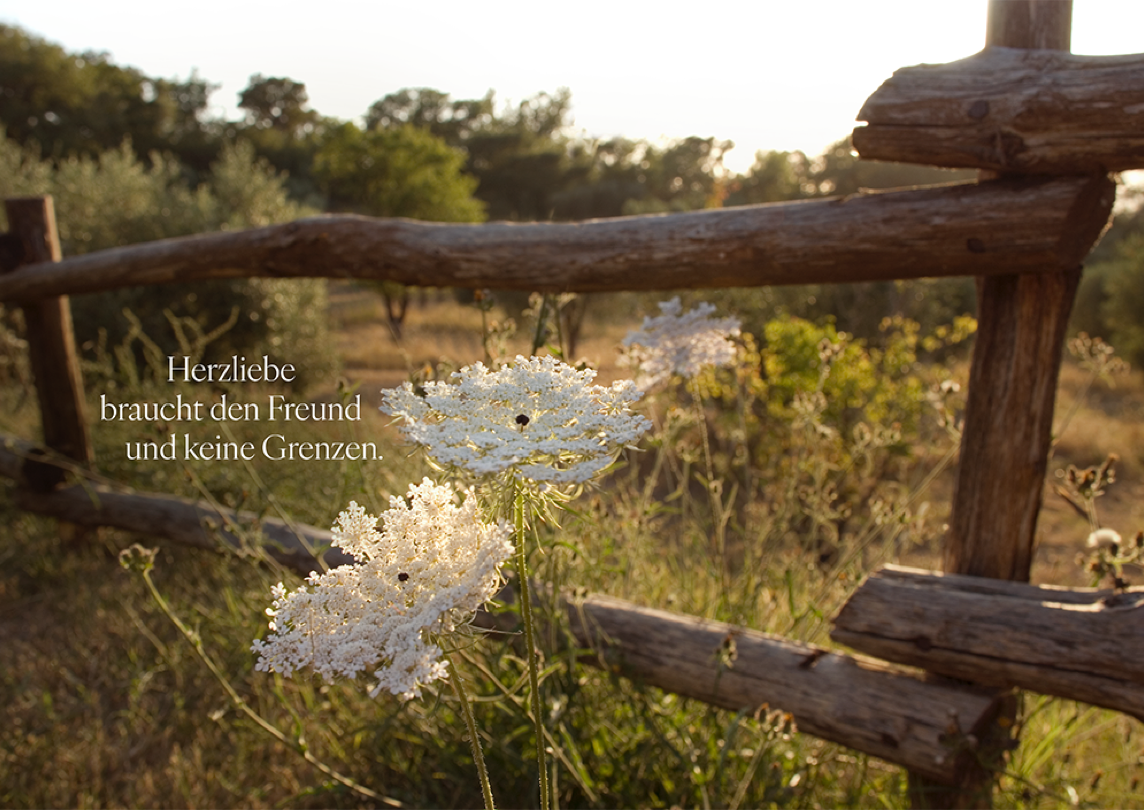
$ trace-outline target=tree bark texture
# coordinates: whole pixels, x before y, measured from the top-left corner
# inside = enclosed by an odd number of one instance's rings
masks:
[[[991,47],[967,59],[943,65],[921,65],[898,70],[866,101],[857,118],[867,124],[854,129],[852,144],[863,158],[995,171],[1058,174],[1103,173],[1144,167],[1144,54],[1099,57],[1075,56],[1060,50],[1024,50],[1018,47]]]
[[[992,695],[958,686],[927,683],[919,677],[875,661],[864,660],[718,622],[646,608],[607,596],[594,596],[568,607],[576,642],[594,652],[584,660],[643,683],[731,710],[779,709],[792,714],[800,731],[859,750],[904,766],[942,784],[956,783],[972,754],[963,747],[991,721],[997,704]]]
[[[51,295],[89,293],[121,287],[252,276],[361,278],[424,286],[559,291],[657,290],[845,282],[1070,269],[1076,267],[1103,230],[1115,191],[1110,181],[1100,177],[1019,179],[854,195],[840,198],[562,224],[441,224],[343,215],[320,217],[247,231],[185,237],[108,250],[66,259],[58,264],[26,267],[0,278],[0,300],[20,300]]]
[[[90,463],[93,453],[87,421],[82,379],[75,346],[69,299],[64,294],[23,303],[29,357],[40,408],[44,441],[48,447],[81,463]],[[48,272],[61,257],[51,197],[7,199],[5,203],[10,235],[19,241],[16,251],[23,266],[12,274]]]
[[[879,658],[986,685],[1021,688],[1110,708],[1144,719],[1144,649],[1137,642],[1144,627],[1144,587],[1125,591],[1068,589],[887,566],[869,577],[845,604],[834,621],[833,640]]]
[[[956,488],[943,553],[946,572],[1027,582],[1051,438],[1051,429],[1062,343],[1080,274],[1078,266],[1046,269],[1046,273],[1030,274],[1022,268],[1010,267],[1010,274],[977,278],[978,326],[970,374]],[[1008,735],[1018,709],[1018,694],[1003,699],[998,722],[983,730],[981,755],[954,789],[942,789],[921,773],[911,771],[909,792],[915,807],[991,807],[994,772],[1004,766],[1006,750],[1013,744]],[[986,46],[1068,50],[1071,32],[1071,0],[989,0]],[[1101,208],[1105,220],[1111,210]]]
[[[1080,274],[1080,268],[1065,272],[1001,276],[979,281],[978,328],[971,369],[964,433],[962,437],[955,504],[944,550],[944,567],[947,572],[1028,581],[1047,465],[1062,344]]]

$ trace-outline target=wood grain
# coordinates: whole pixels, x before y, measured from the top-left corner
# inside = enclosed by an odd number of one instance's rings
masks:
[[[70,304],[65,294],[22,303],[29,357],[40,408],[44,442],[50,448],[82,463],[90,463],[93,457],[90,433],[87,423],[82,378],[75,346]],[[60,249],[51,197],[7,198],[5,205],[10,233],[20,240],[23,266],[10,275],[49,272],[60,259]]]
[[[866,101],[857,118],[867,124],[854,129],[852,143],[862,158],[1009,172],[1076,174],[1144,168],[1144,54],[1093,57],[1072,55],[1062,50],[1026,50],[1016,47],[991,47],[967,59],[943,65],[919,65],[898,70]]]
[[[955,753],[962,735],[978,734],[992,719],[997,703],[992,695],[953,685],[927,683],[916,675],[875,662],[721,623],[639,606],[607,596],[593,596],[568,608],[577,642],[594,651],[597,664],[638,681],[731,710],[755,710],[764,706],[792,713],[799,730],[900,764],[943,784],[957,783],[968,762],[968,752]],[[734,659],[726,666],[728,644],[733,644]]]
[[[1144,648],[1136,642],[1144,629],[1144,587],[1117,593],[1109,590],[1067,589],[886,566],[865,581],[838,613],[831,636],[833,640],[879,658],[993,686],[1021,688],[1111,708],[1144,719]]]
[[[1009,274],[977,277],[978,325],[971,366],[957,480],[947,535],[943,543],[943,565],[947,572],[1027,582],[1049,450],[1062,342],[1080,274],[1079,265],[1034,275],[1012,266]],[[1004,768],[1020,700],[1018,694],[1003,698],[997,721],[984,731],[980,756],[953,789],[942,789],[923,774],[911,771],[909,793],[913,807],[991,807],[995,773]],[[1070,50],[1072,0],[989,0],[986,46]],[[995,175],[982,170],[980,180],[989,182]],[[1100,215],[1107,221],[1110,211],[1100,206]]]
[[[56,264],[28,266],[0,278],[0,301],[94,292],[121,287],[255,276],[385,279],[412,285],[550,291],[657,290],[845,282],[1068,269],[1077,266],[1102,231],[1115,188],[1101,177],[1019,179],[854,195],[840,198],[562,224],[440,224],[342,215],[313,218],[254,230],[185,237],[108,250],[66,259]]]

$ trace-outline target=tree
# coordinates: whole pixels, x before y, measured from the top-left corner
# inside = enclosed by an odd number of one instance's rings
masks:
[[[1144,307],[1144,230],[1137,229],[1124,235],[1115,245],[1110,259],[1095,264],[1085,271],[1086,280],[1091,279],[1091,287],[1087,284],[1078,297],[1078,316],[1072,323],[1084,331],[1103,337],[1116,348],[1120,356],[1137,366],[1144,365],[1144,324],[1141,320],[1141,312]],[[1096,310],[1096,317],[1084,318],[1087,295],[1096,298],[1088,307]]]
[[[162,127],[159,133],[162,137],[162,144],[155,147],[171,151],[187,168],[204,177],[209,174],[211,164],[219,157],[223,139],[223,122],[207,117],[210,96],[222,85],[206,82],[193,70],[191,76],[185,81],[153,79],[150,84],[156,103],[163,108]]]
[[[400,217],[436,221],[472,222],[484,219],[483,205],[472,197],[476,181],[463,173],[464,155],[424,129],[409,125],[386,129],[363,130],[352,123],[343,123],[327,132],[315,156],[314,173],[333,210],[388,217]]]
[[[254,74],[240,96],[240,108],[245,111],[244,121],[233,127],[232,137],[240,137],[250,142],[259,156],[266,159],[276,169],[287,174],[287,186],[295,199],[315,202],[320,195],[311,170],[324,129],[337,123],[327,121],[309,106],[305,84],[286,77],[265,77],[261,74]]]
[[[246,111],[246,125],[260,130],[273,129],[295,138],[300,138],[312,132],[320,117],[315,111],[308,109],[308,96],[304,84],[285,77],[265,77],[261,74],[255,74],[250,77],[248,86],[240,95],[239,107]]]
[[[973,180],[977,174],[971,170],[953,170],[910,164],[861,160],[853,150],[848,136],[834,143],[821,155],[811,161],[803,183],[808,196],[825,196],[854,194],[865,188],[881,189]]]
[[[484,220],[484,205],[473,196],[477,180],[462,173],[464,154],[424,128],[409,124],[363,130],[352,123],[345,123],[329,130],[314,160],[314,173],[327,197],[330,210],[347,211],[376,216],[409,218],[436,221],[474,222]],[[388,322],[396,338],[400,338],[408,303],[408,289],[400,284],[385,282],[375,285],[386,305]]]
[[[489,91],[482,99],[451,101],[449,94],[429,88],[407,88],[386,96],[371,105],[365,116],[365,126],[366,130],[395,128],[406,125],[424,128],[453,147],[463,147],[474,133],[491,125],[495,119],[493,112],[493,91]]]
[[[211,169],[210,182],[191,188],[176,160],[154,153],[148,165],[137,159],[128,143],[94,157],[71,157],[55,165],[9,139],[0,139],[0,187],[19,195],[53,194],[62,248],[66,256],[122,245],[220,229],[250,227],[291,220],[315,212],[289,200],[282,177],[247,144],[227,145]],[[110,345],[117,345],[131,330],[122,313],[128,308],[141,324],[145,334],[171,355],[179,352],[180,344],[164,312],[168,311],[205,333],[227,322],[236,306],[239,314],[234,326],[208,347],[207,358],[221,360],[236,354],[297,358],[302,388],[329,375],[336,365],[326,317],[326,284],[324,279],[242,279],[231,281],[126,288],[108,293],[73,297],[72,304],[77,341],[89,348],[99,343],[101,331]]]
[[[92,156],[117,147],[128,137],[139,157],[147,160],[151,151],[171,151],[196,169],[205,170],[218,153],[220,128],[205,119],[206,101],[214,88],[194,75],[186,81],[154,79],[135,69],[115,66],[104,53],[71,54],[58,46],[32,36],[18,28],[0,25],[0,122],[6,127],[7,137],[24,146],[34,146],[55,161],[72,156]]]
[[[692,136],[673,142],[663,149],[647,145],[638,166],[643,170],[637,175],[644,188],[643,198],[628,201],[624,207],[624,214],[651,213],[693,210],[722,206],[725,193],[725,179],[722,165],[723,155],[734,146],[732,142]]]
[[[747,173],[736,178],[732,185],[727,201],[727,205],[741,205],[785,201],[801,198],[812,189],[802,187],[809,174],[809,159],[800,151],[793,152],[781,151],[758,151],[754,163]]]

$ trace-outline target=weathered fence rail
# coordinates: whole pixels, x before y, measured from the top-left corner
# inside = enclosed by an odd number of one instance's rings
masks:
[[[770,706],[793,714],[800,730],[894,762],[945,784],[956,784],[974,754],[967,746],[994,718],[998,704],[995,694],[962,686],[926,683],[920,674],[723,623],[651,609],[606,596],[592,596],[579,603],[569,602],[568,611],[578,642],[598,654],[598,665],[651,685],[732,710]]]
[[[428,286],[588,292],[852,282],[910,278],[1041,272],[1076,268],[1104,228],[1115,197],[1115,185],[1104,176],[1028,178],[855,195],[849,197],[564,224],[538,223],[443,224],[342,215],[319,217],[246,231],[175,238],[25,266],[0,277],[0,301],[94,292],[120,287],[254,276],[364,278]]]
[[[1144,720],[1144,649],[1138,642],[1144,629],[1144,587],[1122,591],[1069,589],[887,566],[865,581],[835,617],[832,640],[878,658],[978,683],[1002,687],[1018,687],[1111,708]]]
[[[211,550],[230,549],[238,552],[256,545],[283,565],[304,576],[322,567],[315,555],[328,567],[354,563],[355,559],[332,546],[334,538],[330,531],[273,517],[230,509],[217,503],[197,501],[166,494],[142,493],[88,473],[69,459],[45,452],[33,443],[14,437],[0,435],[0,475],[21,485],[15,494],[15,504],[26,511],[53,517],[84,527],[108,527],[164,538],[183,545]],[[68,474],[79,482],[60,487]]]
[[[952,64],[915,66],[898,70],[867,101],[857,116],[867,124],[854,130],[852,144],[863,158],[999,171],[1060,174],[1117,171],[1144,166],[1144,54],[1099,57],[1077,56],[1058,50],[991,47],[978,54]]]

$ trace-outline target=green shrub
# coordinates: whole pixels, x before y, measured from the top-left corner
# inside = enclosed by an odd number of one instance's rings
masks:
[[[1137,232],[1123,240],[1117,247],[1114,259],[1107,265],[1099,268],[1106,293],[1100,307],[1106,326],[1103,334],[1123,358],[1138,366],[1144,364],[1144,323],[1141,319],[1141,313],[1144,309],[1144,232]]]
[[[95,158],[73,157],[53,165],[7,139],[0,139],[0,185],[14,195],[52,194],[64,255],[75,255],[119,246],[189,234],[254,227],[289,221],[315,212],[288,199],[283,179],[245,143],[225,147],[212,169],[210,183],[191,189],[177,161],[153,152],[148,166],[136,158],[128,143]],[[298,386],[304,388],[332,373],[336,364],[326,316],[326,284],[324,279],[253,279],[123,288],[100,294],[74,296],[72,306],[77,341],[90,350],[102,339],[115,346],[131,331],[122,311],[127,308],[138,316],[144,332],[169,353],[176,353],[179,343],[165,312],[194,320],[205,333],[227,323],[237,307],[237,319],[227,333],[208,347],[206,359],[218,361],[237,354],[255,358],[267,353],[279,362],[292,362],[299,370]]]

